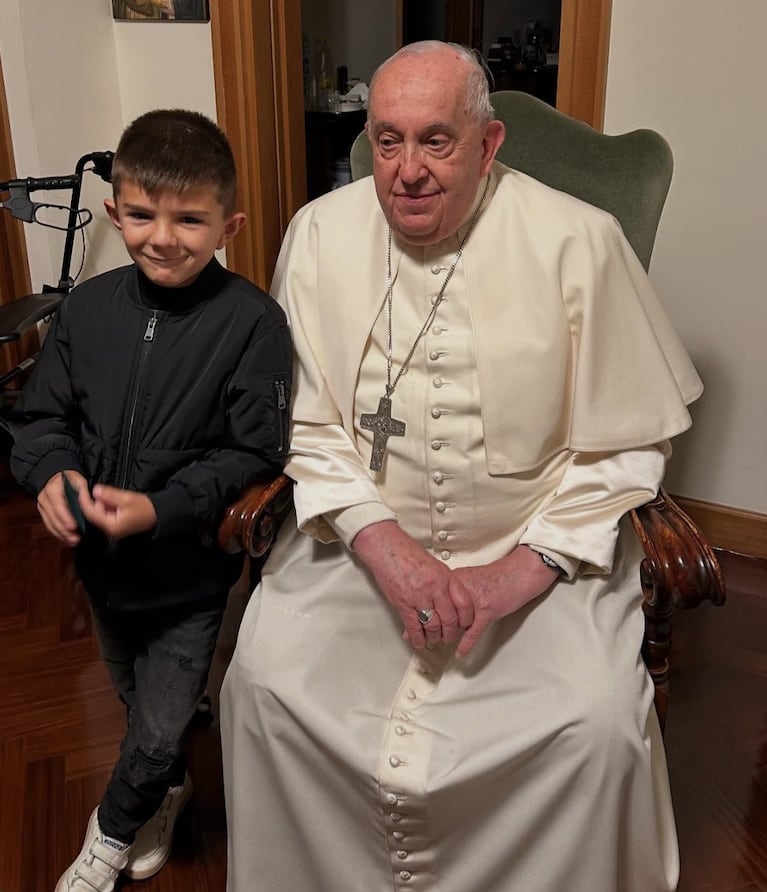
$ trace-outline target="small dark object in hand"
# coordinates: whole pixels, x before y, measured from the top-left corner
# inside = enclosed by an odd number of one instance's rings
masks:
[[[86,520],[79,502],[78,494],[78,490],[70,481],[64,472],[62,472],[64,483],[64,490],[70,511],[74,519],[80,532],[85,532],[86,524]]]

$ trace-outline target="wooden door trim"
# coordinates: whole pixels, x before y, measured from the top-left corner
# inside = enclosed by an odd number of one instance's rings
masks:
[[[248,226],[227,248],[227,262],[229,267],[265,288],[269,285],[281,240],[289,219],[306,200],[300,0],[211,0],[210,9],[213,58],[218,122],[230,138],[238,170],[240,207],[247,214]]]
[[[599,130],[603,128],[612,0],[562,0],[557,97],[557,108],[564,113],[583,121]]]
[[[8,303],[31,292],[31,283],[23,224],[5,211],[0,211],[0,305]],[[17,177],[15,166],[9,115],[2,71],[0,64],[0,180],[5,181]],[[4,345],[0,351],[0,374],[8,371],[37,349],[38,344],[36,332],[32,332],[20,341]]]

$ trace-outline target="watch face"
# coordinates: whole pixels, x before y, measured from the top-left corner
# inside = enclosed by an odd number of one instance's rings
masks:
[[[542,562],[547,566],[555,570],[560,573],[560,574],[564,572],[563,570],[552,558],[545,554],[539,552]]]

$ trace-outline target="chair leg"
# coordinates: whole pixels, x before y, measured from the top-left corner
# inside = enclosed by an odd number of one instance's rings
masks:
[[[661,605],[645,599],[643,606],[645,621],[645,633],[642,648],[642,655],[655,687],[655,705],[661,730],[665,731],[665,724],[669,693],[668,679],[671,644],[673,605],[669,602]]]

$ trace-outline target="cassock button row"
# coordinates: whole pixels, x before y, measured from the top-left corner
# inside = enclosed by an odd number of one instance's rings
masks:
[[[397,767],[403,764],[403,760],[397,755],[395,754],[389,757],[389,762],[392,767]]]
[[[410,880],[412,876],[411,872],[404,870],[400,872],[400,878],[404,881],[408,881]]]
[[[436,419],[439,419],[443,413],[441,409],[435,407],[431,409],[431,416]]]
[[[398,800],[396,795],[392,793],[391,793],[387,795],[387,803],[391,805],[396,805]]]
[[[406,729],[401,725],[397,725],[395,728],[395,733],[399,736],[403,736],[407,734],[408,733]],[[395,801],[396,803],[396,798]]]
[[[429,356],[431,360],[435,361],[439,359],[442,354],[438,350],[434,350],[430,352]]]
[[[446,329],[442,326],[438,325],[434,325],[432,329],[432,333],[438,336],[442,334]]]
[[[405,835],[402,831],[393,831],[392,835],[395,840],[400,841],[404,839]]]
[[[402,820],[402,816],[400,813],[392,812],[389,817],[392,822],[397,823],[401,821]]]
[[[437,536],[438,540],[443,542],[448,540],[448,532],[443,530],[439,532]]]
[[[437,264],[435,264],[431,266],[431,270],[432,274],[437,275],[445,269],[445,268]]]
[[[442,501],[438,501],[435,505],[435,510],[439,513],[443,513],[446,511],[446,507],[447,507],[446,503]]]
[[[440,299],[439,295],[437,294],[436,294],[432,296],[431,301],[432,305],[436,305]]]
[[[397,855],[400,860],[406,860],[408,856],[409,853],[405,850],[397,850]]]
[[[438,440],[433,440],[431,443],[431,448],[435,451],[439,451],[442,447],[442,441]]]
[[[408,689],[406,695],[409,700],[413,701],[417,699],[417,695],[415,691],[412,689]]]
[[[451,552],[447,550],[443,550],[445,551],[442,551],[440,556],[442,560],[446,561],[450,559],[451,555]]]
[[[433,380],[433,386],[436,388],[441,388],[444,384],[443,380],[439,377],[435,377]]]
[[[433,473],[432,478],[434,482],[438,484],[442,484],[444,480],[444,476],[442,472],[437,471]]]

